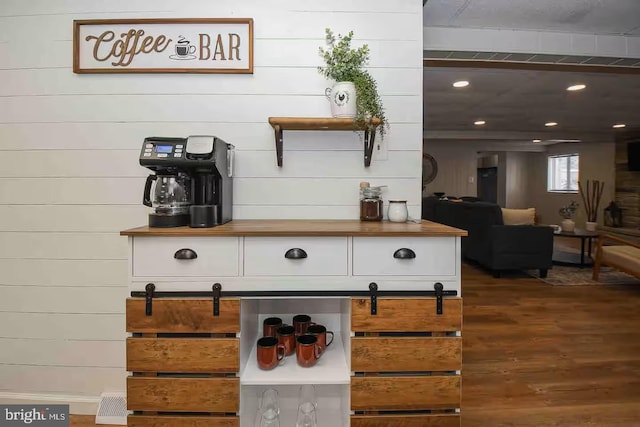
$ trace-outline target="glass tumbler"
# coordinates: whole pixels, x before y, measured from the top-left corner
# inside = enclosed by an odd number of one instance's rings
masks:
[[[279,416],[280,410],[278,400],[278,392],[274,389],[267,389],[262,394],[260,406],[257,413],[255,427],[280,427]]]
[[[298,414],[296,423],[296,427],[317,427],[317,402],[314,385],[302,385],[300,388],[299,397]]]
[[[299,406],[297,419],[296,423],[296,427],[317,427],[316,409],[314,408],[307,412],[301,407]]]

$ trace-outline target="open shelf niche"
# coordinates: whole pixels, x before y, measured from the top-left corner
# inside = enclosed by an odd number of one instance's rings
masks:
[[[307,130],[357,131],[364,131],[364,167],[370,167],[377,128],[381,123],[380,118],[371,118],[365,121],[356,122],[353,118],[331,118],[293,117],[269,117],[268,121],[275,131],[275,140],[277,160],[277,165],[282,168],[283,160],[283,130],[296,130],[300,131]]]
[[[278,391],[281,409],[280,420],[281,426],[294,425],[297,413],[299,387],[304,384],[311,384],[315,387],[318,400],[318,425],[337,427],[349,425],[350,403],[350,316],[351,306],[350,298],[338,297],[292,298],[241,298],[240,371],[241,402],[240,409],[241,427],[252,427],[256,416],[260,397],[264,390],[272,388]],[[295,354],[285,357],[284,363],[269,371],[262,370],[257,367],[256,354],[256,342],[262,335],[262,323],[266,317],[279,317],[287,324],[292,324],[292,317],[298,314],[308,314],[314,322],[323,325],[335,333],[334,341],[313,367],[303,368],[297,364]]]

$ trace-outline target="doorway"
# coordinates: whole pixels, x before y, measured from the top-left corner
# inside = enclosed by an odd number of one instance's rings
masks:
[[[497,203],[498,185],[498,168],[496,167],[477,168],[477,196],[483,201]]]

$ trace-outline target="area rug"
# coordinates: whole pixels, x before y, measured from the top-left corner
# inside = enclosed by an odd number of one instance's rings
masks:
[[[634,277],[611,268],[603,266],[600,273],[599,280],[597,281],[592,280],[592,268],[581,268],[570,266],[566,266],[554,265],[552,269],[548,270],[548,274],[546,278],[540,278],[538,270],[530,270],[526,272],[531,276],[553,285],[636,285],[640,286],[640,280]]]

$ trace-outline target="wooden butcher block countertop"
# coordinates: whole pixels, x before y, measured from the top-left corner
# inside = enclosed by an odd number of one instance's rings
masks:
[[[163,228],[152,228],[145,226],[123,231],[119,234],[126,236],[160,236],[171,237],[208,236],[212,237],[219,236],[365,236],[394,237],[431,236],[435,237],[450,236],[467,236],[467,231],[424,220],[420,223],[367,222],[356,220],[234,220],[223,225],[211,228],[193,228],[185,227]]]

